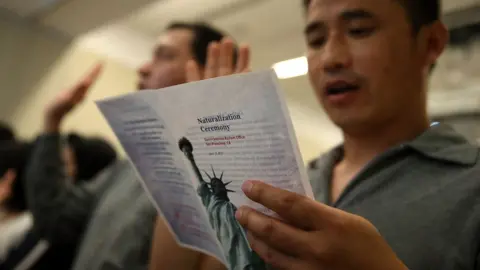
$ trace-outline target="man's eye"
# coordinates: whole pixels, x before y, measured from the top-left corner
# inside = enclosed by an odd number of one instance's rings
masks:
[[[349,29],[349,33],[350,35],[355,37],[359,37],[359,38],[368,36],[375,31],[373,27],[364,27],[362,28],[353,28]]]
[[[158,59],[165,60],[170,60],[174,58],[176,56],[172,53],[168,52],[160,52],[156,54],[156,58]]]
[[[308,43],[309,47],[316,48],[323,46],[325,42],[326,38],[322,37],[315,37],[317,38],[308,39]]]

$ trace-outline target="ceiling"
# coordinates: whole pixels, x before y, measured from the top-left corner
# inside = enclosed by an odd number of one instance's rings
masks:
[[[52,9],[66,1],[64,0],[45,0],[41,1],[29,0],[18,0],[14,1],[8,0],[0,0],[0,7],[11,11],[24,18],[36,16],[43,13],[47,12]]]
[[[174,20],[199,20],[209,22],[226,30],[238,41],[250,43],[253,52],[252,65],[255,70],[270,68],[273,63],[303,55],[305,48],[301,30],[304,24],[300,0],[124,0],[120,6],[117,0],[0,0],[0,7],[14,12],[21,16],[71,36],[77,36],[77,45],[114,59],[132,67],[137,67],[150,56],[151,46],[167,24]],[[480,110],[480,41],[465,49],[449,48],[440,60],[431,80],[429,107],[431,114],[439,115]],[[340,134],[330,123],[314,98],[308,80],[304,76],[281,81],[296,128],[302,131],[303,138],[314,142],[319,141],[318,134],[323,134],[320,144],[329,146],[339,140]],[[456,26],[480,19],[480,17],[461,12],[467,10],[480,10],[480,0],[443,0],[443,7],[448,24]]]
[[[52,29],[68,36],[77,36],[85,33],[105,24],[113,23],[121,19],[142,7],[156,0],[130,0],[124,1],[112,0],[0,0],[0,9],[6,10],[19,16],[26,20],[32,21],[41,25]]]

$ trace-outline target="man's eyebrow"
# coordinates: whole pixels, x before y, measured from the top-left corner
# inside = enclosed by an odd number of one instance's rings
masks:
[[[352,10],[348,10],[341,12],[340,16],[341,20],[345,21],[349,21],[361,19],[371,19],[375,18],[374,14],[370,12],[363,9],[350,9]],[[319,21],[313,21],[306,26],[304,30],[304,34],[307,35],[311,34],[311,33],[322,29],[326,26],[323,22]]]
[[[373,19],[374,17],[374,15],[370,12],[367,11],[363,9],[353,9],[351,10],[347,10],[342,12],[340,16],[343,21],[350,21],[360,19]]]
[[[157,51],[159,51],[164,50],[168,47],[163,44],[159,44],[155,45],[155,46],[154,50]]]
[[[153,52],[156,54],[164,52],[170,52],[174,50],[175,49],[171,46],[164,44],[159,44],[155,46]]]
[[[305,35],[309,35],[311,33],[322,29],[323,27],[324,29],[324,23],[323,23],[319,21],[314,21],[310,23],[305,27],[304,32]]]

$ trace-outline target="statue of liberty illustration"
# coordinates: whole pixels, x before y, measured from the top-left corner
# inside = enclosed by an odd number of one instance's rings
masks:
[[[226,187],[232,182],[224,182],[223,178],[224,174],[223,172],[218,177],[212,166],[212,176],[204,171],[210,182],[205,181],[195,161],[193,154],[193,146],[187,138],[181,138],[179,141],[179,147],[189,161],[199,182],[197,192],[200,197],[203,204],[206,208],[211,225],[216,232],[231,270],[260,270],[267,269],[266,265],[261,259],[250,247],[244,230],[235,217],[236,207],[230,200],[228,196],[228,192],[235,192]]]

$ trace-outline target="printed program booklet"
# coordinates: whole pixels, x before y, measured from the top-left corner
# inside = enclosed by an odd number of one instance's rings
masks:
[[[276,187],[313,197],[313,193],[305,172],[289,114],[274,71],[264,71],[217,78],[156,90],[148,90],[100,101],[97,105],[115,133],[136,170],[143,185],[159,212],[163,216],[180,245],[204,252],[217,258],[231,270],[266,269],[264,263],[249,246],[245,231],[235,218],[235,211],[244,204],[270,216],[275,213],[249,200],[240,189],[245,180],[261,180]]]

